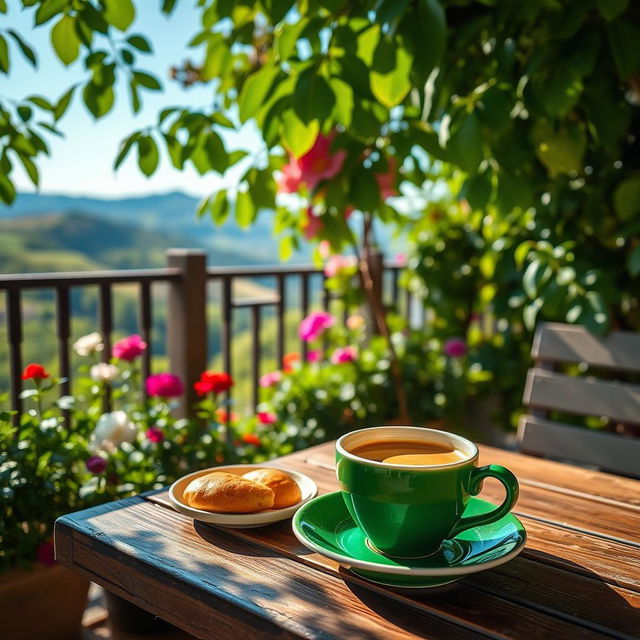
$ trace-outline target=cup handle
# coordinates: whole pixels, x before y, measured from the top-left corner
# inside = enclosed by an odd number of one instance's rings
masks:
[[[476,495],[480,492],[483,480],[487,477],[494,477],[502,483],[506,492],[506,496],[502,504],[495,509],[487,513],[473,516],[463,517],[454,527],[448,537],[452,537],[467,529],[497,521],[509,513],[517,501],[519,493],[519,484],[514,474],[506,468],[500,465],[488,465],[473,469],[470,478],[469,491],[470,495]]]

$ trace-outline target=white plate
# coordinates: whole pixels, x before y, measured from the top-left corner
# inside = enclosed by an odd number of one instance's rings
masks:
[[[198,471],[182,477],[172,484],[169,491],[170,500],[176,510],[196,520],[223,527],[236,528],[253,528],[266,525],[292,517],[301,506],[316,496],[317,492],[317,487],[314,481],[307,476],[298,472],[267,463],[265,464],[241,465],[230,465],[214,467]],[[219,471],[241,475],[249,471],[263,468],[271,468],[278,469],[287,473],[296,481],[300,488],[302,496],[301,501],[290,507],[278,509],[269,509],[255,513],[245,514],[221,513],[202,510],[187,505],[183,500],[183,493],[189,483],[193,480],[210,472]]]

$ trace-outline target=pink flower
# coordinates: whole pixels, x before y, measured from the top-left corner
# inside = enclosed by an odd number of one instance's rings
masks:
[[[305,318],[302,321],[299,327],[299,337],[305,341],[310,342],[317,338],[327,329],[334,325],[335,321],[334,317],[329,312],[313,312]]]
[[[313,212],[313,208],[308,207],[306,211],[306,219],[303,224],[303,232],[306,240],[311,240],[319,233],[323,230],[324,226],[321,216],[316,216]]]
[[[302,175],[301,168],[297,160],[292,158],[290,162],[282,167],[282,173],[279,179],[277,180],[279,193],[293,193],[297,192],[302,181]]]
[[[55,558],[54,547],[53,543],[50,539],[49,541],[41,542],[36,551],[36,560],[40,563],[47,566],[53,566],[55,563]]]
[[[405,266],[407,262],[407,257],[405,253],[400,252],[398,253],[397,253],[394,259],[395,264],[399,266]]]
[[[299,158],[290,155],[290,162],[282,167],[282,176],[278,182],[279,192],[290,193],[297,191],[300,185],[304,182],[310,191],[314,190],[319,182],[332,178],[342,169],[346,155],[344,149],[332,154],[330,150],[335,135],[325,136],[320,133],[309,151]]]
[[[310,362],[317,362],[321,360],[322,358],[322,352],[319,350],[312,350],[307,353],[307,361]]]
[[[346,363],[354,361],[357,355],[357,351],[356,347],[352,346],[348,346],[344,347],[338,347],[332,354],[330,359],[333,364],[339,364]]]
[[[85,465],[88,471],[95,475],[99,475],[105,471],[107,466],[107,461],[103,457],[99,456],[90,456],[85,463]]]
[[[154,443],[160,443],[164,441],[164,433],[161,428],[153,426],[147,429],[145,433],[146,438],[150,441]]]
[[[445,344],[443,349],[445,354],[450,357],[454,358],[463,357],[467,352],[467,346],[465,342],[462,338],[450,338]]]
[[[148,376],[145,385],[148,396],[156,396],[166,398],[182,396],[184,390],[184,386],[181,380],[178,376],[168,373],[162,373]]]
[[[336,254],[329,257],[324,266],[324,272],[327,277],[333,277],[345,270],[354,268],[358,265],[355,256],[345,256],[340,254]]]
[[[280,381],[282,377],[282,373],[279,371],[274,371],[269,373],[262,375],[259,380],[259,385],[264,388],[270,387],[276,384]]]
[[[142,339],[140,335],[134,334],[118,341],[113,345],[112,352],[113,357],[127,361],[132,361],[144,353],[148,345]]]
[[[271,412],[258,412],[257,415],[259,422],[264,425],[270,425],[275,423],[277,419],[276,414]]]
[[[395,187],[397,163],[396,158],[390,157],[387,161],[388,168],[386,173],[376,173],[375,178],[380,191],[380,197],[383,202],[389,197],[397,195],[397,191]]]
[[[318,245],[318,251],[320,255],[323,259],[327,259],[329,256],[331,251],[330,247],[330,243],[326,240],[322,240]]]

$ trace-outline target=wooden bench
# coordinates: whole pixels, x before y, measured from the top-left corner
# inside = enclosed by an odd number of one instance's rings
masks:
[[[572,461],[631,476],[640,477],[640,439],[622,436],[612,432],[574,426],[548,419],[551,410],[584,416],[606,417],[619,423],[640,425],[640,385],[585,376],[571,376],[558,372],[559,365],[584,363],[590,367],[633,374],[640,372],[640,335],[628,332],[613,332],[604,338],[592,334],[584,327],[555,323],[542,323],[538,328],[533,342],[532,355],[536,365],[528,372],[523,401],[530,411],[520,419],[518,436],[521,448],[526,453]]]

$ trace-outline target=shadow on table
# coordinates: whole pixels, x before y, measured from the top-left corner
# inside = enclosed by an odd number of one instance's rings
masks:
[[[498,621],[519,629],[533,609],[542,634],[547,624],[550,631],[557,624],[569,623],[593,630],[612,634],[616,637],[633,639],[640,628],[640,597],[631,591],[608,583],[596,573],[576,563],[542,552],[537,552],[526,557],[521,556],[499,567],[468,576],[448,585],[430,589],[388,589],[389,596],[406,605],[434,610],[447,616],[452,615],[474,625],[488,625],[487,631],[491,631],[491,618],[487,613],[499,610]],[[340,572],[351,592],[369,607],[375,606],[372,593],[386,587],[370,584],[342,567]],[[396,619],[392,608],[387,608],[393,618],[386,616],[389,620],[402,626],[401,621]],[[579,627],[568,627],[573,629],[579,634]]]

